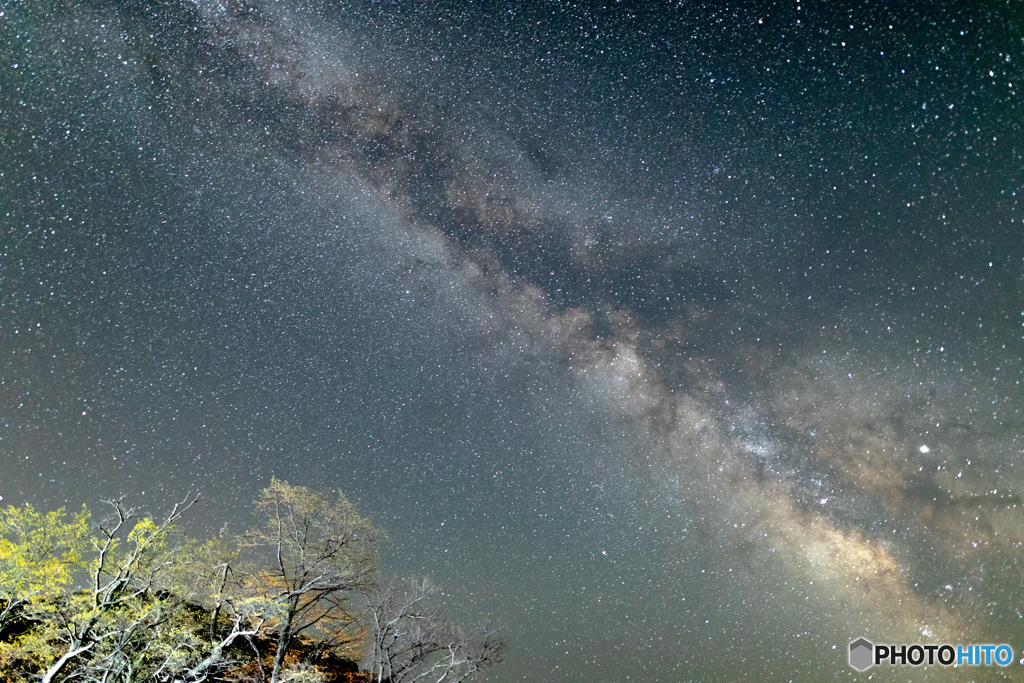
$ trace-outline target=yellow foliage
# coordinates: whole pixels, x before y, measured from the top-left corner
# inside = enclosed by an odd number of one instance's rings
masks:
[[[23,507],[10,506],[0,510],[0,599],[17,603],[35,597],[44,598],[54,596],[72,581],[75,572],[83,566],[83,556],[88,546],[90,514],[84,506],[80,513],[70,514],[63,508],[43,514],[37,512],[30,504]]]

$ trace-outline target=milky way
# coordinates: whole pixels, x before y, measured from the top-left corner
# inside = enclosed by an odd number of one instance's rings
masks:
[[[577,681],[820,680],[863,678],[846,664],[848,642],[1006,642],[1024,657],[1024,416],[1021,390],[1024,310],[1024,145],[1021,104],[1024,13],[1008,3],[732,4],[201,2],[6,3],[3,8],[0,187],[0,490],[4,504],[74,505],[120,494],[156,510],[191,489],[205,495],[195,528],[245,527],[255,493],[274,475],[298,484],[341,488],[392,535],[385,564],[401,576],[429,575],[446,589],[450,610],[467,621],[503,622],[513,650],[489,680]],[[1015,670],[900,670],[903,677],[976,681]]]

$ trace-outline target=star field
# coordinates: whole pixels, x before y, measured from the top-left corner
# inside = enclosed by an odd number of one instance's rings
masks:
[[[846,665],[849,641],[1004,643],[1023,653],[1024,461],[1024,247],[1022,103],[1024,14],[1015,3],[473,3],[189,1],[3,4],[0,18],[0,493],[2,504],[75,507],[117,494],[157,511],[191,489],[204,494],[191,521],[198,533],[247,524],[252,498],[274,475],[296,484],[341,489],[391,535],[385,562],[397,575],[433,577],[460,618],[503,622],[512,650],[487,681],[867,680]],[[913,680],[995,680],[1014,671],[904,669]]]

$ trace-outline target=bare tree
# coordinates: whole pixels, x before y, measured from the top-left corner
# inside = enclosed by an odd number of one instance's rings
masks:
[[[442,616],[436,601],[437,592],[427,579],[410,585],[376,579],[376,561],[383,536],[339,491],[331,495],[273,480],[255,502],[262,521],[240,539],[226,535],[201,545],[177,531],[176,523],[198,498],[187,497],[162,519],[140,518],[120,500],[107,501],[113,513],[90,530],[87,510],[70,519],[63,511],[42,515],[29,508],[0,510],[0,628],[17,623],[17,637],[0,644],[0,668],[21,670],[23,680],[93,683],[198,683],[211,678],[259,683],[310,683],[341,672],[354,672],[360,656],[376,683],[457,683],[502,660],[506,644],[495,629],[464,630]]]
[[[130,653],[156,629],[166,622],[182,599],[166,589],[175,588],[173,578],[175,570],[182,564],[182,548],[171,541],[174,524],[197,499],[193,496],[176,505],[160,523],[146,517],[135,524],[125,538],[120,538],[136,513],[118,500],[107,501],[113,510],[112,518],[97,525],[97,534],[92,537],[92,558],[88,565],[88,581],[85,590],[62,595],[52,600],[33,603],[29,616],[45,623],[47,637],[63,645],[60,653],[41,675],[42,683],[52,683],[72,661],[87,659],[88,666],[100,670],[125,670],[133,659]],[[167,597],[157,597],[163,591]]]
[[[239,582],[235,570],[238,559],[237,547],[217,541],[211,541],[204,546],[202,561],[197,566],[199,570],[194,579],[197,589],[194,593],[210,605],[208,610],[200,608],[201,613],[208,616],[204,644],[205,656],[186,665],[168,666],[167,670],[173,673],[172,683],[186,683],[205,680],[210,674],[239,663],[226,657],[225,652],[239,639],[250,641],[262,632],[267,621],[261,600],[243,596],[238,588]]]
[[[434,599],[438,590],[426,579],[406,585],[384,580],[369,594],[367,609],[371,644],[363,664],[377,683],[412,683],[418,681],[429,681],[433,683],[458,683],[503,660],[506,644],[496,628],[485,627],[470,635],[442,616]]]
[[[358,639],[358,623],[348,604],[353,591],[369,588],[375,577],[377,551],[384,534],[358,513],[356,507],[339,492],[336,497],[274,479],[255,502],[264,522],[246,534],[246,544],[255,551],[270,551],[273,560],[250,572],[250,592],[264,601],[275,649],[269,681],[275,683],[283,680],[286,654],[298,636],[311,636],[333,647],[342,647]]]

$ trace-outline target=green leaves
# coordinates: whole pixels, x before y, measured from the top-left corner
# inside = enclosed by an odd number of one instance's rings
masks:
[[[85,553],[89,547],[89,511],[84,508],[78,514],[68,514],[64,508],[46,513],[39,513],[30,505],[18,508],[11,506],[0,510],[0,599],[4,603],[0,609],[0,632],[4,629],[10,619],[30,601],[41,602],[53,599],[71,583],[75,573],[84,566]]]
[[[268,682],[338,680],[326,674],[330,666],[351,672],[360,681],[355,662],[366,654],[369,640],[385,642],[368,648],[378,677],[383,670],[374,657],[416,650],[420,658],[391,672],[429,672],[438,682],[460,680],[491,660],[476,654],[474,642],[436,614],[400,613],[396,619],[416,627],[379,631],[381,609],[376,609],[378,548],[386,536],[340,492],[321,492],[274,479],[255,501],[257,522],[242,536],[233,536],[224,529],[217,538],[202,543],[181,533],[176,523],[198,498],[185,499],[162,518],[140,517],[120,500],[107,501],[110,513],[95,523],[88,510],[39,513],[30,506],[0,509],[0,682],[73,680],[88,683],[190,683],[222,677]]]

